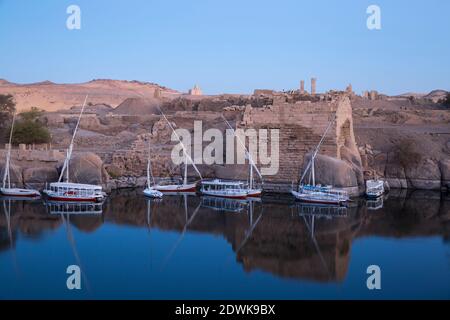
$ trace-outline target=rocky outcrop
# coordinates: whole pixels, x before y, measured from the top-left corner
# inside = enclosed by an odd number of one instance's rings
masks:
[[[430,159],[425,159],[427,160],[422,161],[416,165],[407,167],[405,169],[405,174],[408,181],[408,187],[413,189],[434,190],[439,190],[441,187],[441,174],[438,163]]]
[[[341,159],[347,162],[351,167],[355,174],[357,181],[360,186],[364,185],[364,177],[361,158],[357,150],[355,155],[355,150],[345,147],[341,147],[340,152]]]
[[[56,168],[46,167],[35,167],[37,168],[31,167],[33,168],[28,168],[23,171],[23,176],[24,184],[28,186],[32,186],[40,189],[44,187],[45,183],[57,181],[59,177]]]
[[[332,185],[336,187],[343,188],[358,188],[358,181],[357,174],[353,168],[351,164],[346,161],[335,158],[329,156],[318,154],[315,161],[315,169],[316,175],[315,179],[317,184],[328,185]],[[307,154],[305,158],[305,162],[303,168],[304,171],[311,157],[311,154]]]
[[[70,162],[70,178],[72,182],[103,185],[108,184],[109,176],[104,167],[103,162],[100,157],[93,153],[89,152],[90,153],[85,153],[74,156]]]
[[[378,150],[373,150],[371,146],[367,144],[359,148],[363,162],[364,173],[366,178],[371,178],[375,177],[382,178],[388,182],[391,188],[398,189],[438,190],[448,187],[450,177],[450,160],[445,159],[440,161],[430,154],[423,153],[421,149],[414,144],[414,149],[404,147],[390,148],[388,152],[382,152]]]
[[[385,177],[391,187],[395,189],[404,189],[408,188],[408,183],[406,177],[405,171],[403,167],[393,163],[388,163],[390,164],[385,164],[385,172],[383,176]]]

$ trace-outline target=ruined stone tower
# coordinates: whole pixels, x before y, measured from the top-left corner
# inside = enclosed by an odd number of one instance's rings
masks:
[[[316,93],[316,83],[317,79],[315,78],[311,78],[311,95],[315,95]]]
[[[305,84],[304,80],[301,80],[300,83],[300,94],[305,94],[304,84]]]

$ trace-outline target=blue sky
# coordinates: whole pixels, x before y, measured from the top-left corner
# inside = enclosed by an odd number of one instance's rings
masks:
[[[131,0],[125,1],[87,0],[50,0],[44,1],[0,0],[0,77],[15,82],[24,83],[48,80],[67,83],[88,81],[95,78],[109,78],[155,82],[184,92],[198,82],[205,93],[250,93],[256,88],[290,89],[297,88],[300,80],[304,79],[309,90],[309,77],[318,77],[317,90],[344,89],[349,82],[358,93],[366,89],[376,89],[389,95],[410,91],[425,92],[438,88],[450,90],[450,0],[370,0],[321,0],[235,1],[204,0],[180,1]],[[368,30],[366,26],[366,8],[372,4],[380,5],[382,30]],[[67,30],[66,25],[66,7],[76,3],[81,9],[81,30]]]

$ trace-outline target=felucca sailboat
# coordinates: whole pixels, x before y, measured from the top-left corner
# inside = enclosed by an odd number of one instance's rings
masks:
[[[49,187],[44,191],[49,201],[76,202],[101,202],[105,199],[106,195],[102,190],[102,187],[97,185],[74,183],[69,182],[69,166],[73,150],[74,141],[88,97],[86,96],[75,128],[73,134],[71,142],[67,151],[66,157],[58,182],[50,183]],[[65,182],[61,182],[66,174]]]
[[[178,135],[171,124],[166,117],[160,108],[161,114],[165,120],[172,131],[178,139],[181,146],[183,150],[184,156],[184,167],[183,182],[178,184],[162,184],[160,183],[154,186],[154,189],[164,193],[177,193],[196,192],[196,188],[197,184],[196,182],[192,183],[187,183],[187,167],[189,162],[192,165],[201,179],[202,179],[202,175],[187,152],[185,147]]]
[[[230,129],[233,130],[233,134],[236,136],[237,140],[244,149],[245,151],[246,156],[249,161],[249,178],[248,185],[246,189],[247,193],[246,197],[256,197],[256,198],[260,197],[262,193],[262,189],[256,186],[254,178],[254,174],[253,171],[254,169],[257,173],[261,181],[261,183],[263,183],[263,179],[261,174],[253,160],[252,156],[248,150],[247,149],[244,143],[236,133],[235,129],[233,128],[223,115],[222,116],[222,117]]]
[[[25,198],[35,198],[40,196],[39,191],[31,189],[16,188],[12,187],[11,188],[10,169],[11,150],[12,144],[12,140],[14,128],[16,113],[14,113],[11,128],[10,134],[7,154],[5,166],[4,171],[2,186],[0,189],[0,194],[4,196],[10,197]]]
[[[151,164],[151,149],[150,140],[148,144],[149,146],[148,154],[147,169],[147,187],[143,190],[144,195],[153,198],[162,198],[163,194],[163,193],[157,190],[152,186],[152,181],[154,185],[154,178],[152,173]]]
[[[303,202],[315,203],[320,204],[340,205],[350,200],[346,191],[328,186],[316,185],[315,176],[315,160],[322,144],[328,132],[335,121],[335,117],[330,122],[323,135],[319,143],[315,149],[307,166],[300,180],[297,188],[291,192],[295,198]],[[309,184],[303,184],[303,180],[309,172]]]

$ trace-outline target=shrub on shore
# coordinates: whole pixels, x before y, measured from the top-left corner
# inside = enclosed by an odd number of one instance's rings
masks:
[[[33,107],[31,110],[20,113],[19,116],[14,125],[14,131],[12,141],[13,144],[34,144],[47,143],[51,141],[51,136],[49,130],[39,120],[39,118],[42,113],[42,111],[37,108]],[[11,127],[9,126],[7,132],[8,135]]]

